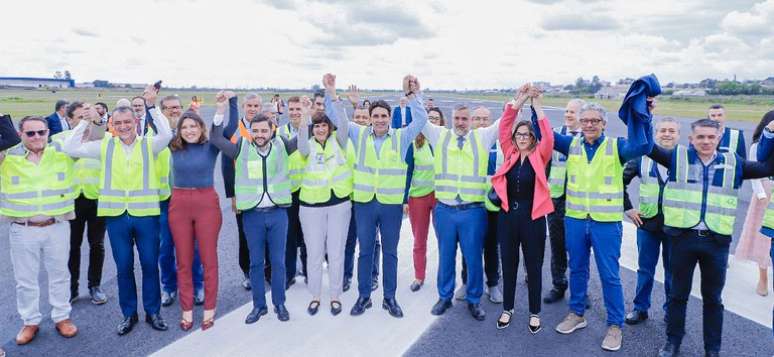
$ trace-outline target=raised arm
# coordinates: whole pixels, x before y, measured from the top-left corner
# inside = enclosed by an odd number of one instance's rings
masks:
[[[654,145],[650,152],[647,156],[661,165],[667,168],[671,168],[672,160],[674,151],[677,147],[673,149],[665,149],[658,146]]]
[[[154,107],[148,111],[153,122],[156,126],[157,132],[151,141],[152,150],[154,154],[157,154],[166,148],[172,138],[172,133],[168,119],[163,114],[157,106],[155,106],[158,93],[158,90],[152,85],[148,85],[143,92],[143,97],[145,100],[146,106],[152,105]]]
[[[412,115],[412,121],[404,128],[396,129],[402,131],[401,140],[401,157],[405,159],[409,148],[411,146],[411,142],[417,137],[427,122],[427,112],[423,116],[415,118]],[[413,96],[416,103],[422,106],[421,94],[421,90],[418,79],[413,76],[409,75],[404,78],[404,83],[408,78],[409,84],[409,98],[410,100]]]
[[[13,123],[10,115],[6,114],[0,116],[0,151],[3,151],[18,144],[21,141],[19,136],[13,125]]]
[[[82,142],[89,124],[87,121],[82,121],[73,129],[73,133],[64,141],[63,150],[68,156],[79,158],[87,158],[100,159],[101,155],[101,141]]]
[[[223,91],[222,94],[228,98],[228,120],[223,131],[223,135],[227,138],[231,138],[237,130],[239,121],[238,99],[235,93],[231,91]]]
[[[309,138],[309,134],[311,123],[311,100],[305,96],[301,98],[302,110],[302,117],[297,137],[297,148],[300,154],[305,158],[309,155],[310,151]]]
[[[506,155],[512,151],[514,146],[512,140],[511,134],[519,112],[523,105],[529,97],[527,92],[530,87],[526,84],[521,86],[512,100],[505,105],[503,113],[501,117],[498,121],[499,129],[499,138],[501,149],[504,155]]]
[[[236,158],[239,149],[238,145],[231,142],[224,134],[223,121],[226,108],[226,97],[221,91],[216,97],[216,113],[213,118],[213,122],[212,133],[210,137],[210,140],[213,145],[219,149],[227,156],[232,159]]]
[[[353,142],[356,141],[357,135],[359,132],[354,126],[350,126],[346,115],[346,111],[341,101],[337,99],[336,90],[336,75],[327,72],[323,77],[323,85],[325,89],[325,96],[324,100],[325,104],[325,113],[337,128],[336,134],[336,140],[342,148],[346,148],[347,142],[348,142],[347,137],[352,138]]]

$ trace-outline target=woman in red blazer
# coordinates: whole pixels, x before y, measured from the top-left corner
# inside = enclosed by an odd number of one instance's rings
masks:
[[[542,95],[539,89],[526,84],[519,91],[515,99],[506,108],[500,123],[499,138],[505,161],[492,178],[492,185],[502,203],[498,221],[498,238],[503,272],[504,290],[503,312],[497,322],[497,328],[502,329],[509,326],[513,310],[517,270],[519,265],[519,246],[521,246],[529,279],[528,284],[529,306],[530,313],[529,328],[533,334],[541,330],[541,325],[539,316],[541,305],[542,271],[546,232],[546,215],[554,211],[546,176],[546,167],[551,157],[554,140],[550,123],[542,110]],[[538,119],[538,124],[542,140],[538,141],[532,123],[528,121],[520,121],[514,125],[519,109],[530,98]]]

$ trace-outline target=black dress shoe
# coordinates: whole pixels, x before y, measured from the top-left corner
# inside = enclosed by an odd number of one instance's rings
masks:
[[[409,289],[413,292],[419,291],[423,285],[424,282],[415,280],[411,285]]]
[[[198,306],[203,305],[205,301],[205,298],[204,289],[200,289],[194,292],[194,304]]]
[[[345,277],[343,282],[342,289],[343,287],[343,292],[347,292],[351,287],[351,278],[349,278]]]
[[[342,307],[341,302],[333,300],[333,301],[330,302],[331,310],[331,314],[334,316],[336,316],[341,313],[342,309]]]
[[[308,314],[313,316],[314,315],[317,313],[320,305],[320,302],[317,300],[312,300],[308,306],[307,310]]]
[[[146,317],[145,321],[149,324],[150,324],[153,329],[159,331],[166,331],[168,328],[168,326],[161,316],[160,314],[154,314],[152,315],[146,315]]]
[[[283,321],[288,321],[289,319],[289,313],[284,304],[280,304],[280,305],[275,306],[274,311],[277,315],[278,320]]]
[[[445,313],[445,311],[452,307],[452,303],[451,300],[439,299],[434,305],[431,311],[431,314],[438,316],[439,316]]]
[[[103,292],[99,286],[97,286],[89,288],[89,292],[91,299],[91,303],[97,305],[101,305],[106,303],[108,299],[107,298],[106,294]]]
[[[360,315],[364,313],[366,309],[372,307],[372,302],[370,298],[358,297],[357,301],[356,301],[351,310],[350,313],[352,316],[356,316]]]
[[[177,294],[176,292],[171,292],[171,293],[163,291],[162,290],[161,297],[161,305],[165,307],[171,306],[174,302]]]
[[[260,318],[261,316],[266,315],[268,312],[267,306],[266,308],[265,306],[261,308],[253,308],[246,318],[245,321],[246,324],[251,324],[257,322]]]
[[[391,316],[398,318],[399,318],[403,317],[403,313],[401,308],[398,304],[395,298],[394,297],[392,298],[385,298],[383,301],[383,306],[382,304],[383,309],[387,310]]]
[[[543,302],[547,304],[550,304],[555,303],[563,299],[564,299],[565,290],[559,290],[556,288],[552,288],[547,295],[543,298]]]
[[[667,341],[663,347],[659,350],[659,352],[658,356],[661,357],[671,357],[679,355],[679,345],[674,344],[669,341]]]
[[[468,303],[468,309],[471,314],[471,316],[475,319],[479,321],[483,321],[485,318],[486,314],[485,312],[479,303]]]
[[[124,335],[130,332],[137,323],[138,321],[138,316],[136,313],[128,317],[126,317],[117,327],[117,331],[118,335]]]
[[[705,351],[705,357],[719,357],[720,355],[718,351],[707,351],[709,350]]]
[[[648,319],[648,315],[647,312],[642,312],[637,310],[633,310],[625,316],[625,322],[630,325],[635,325],[640,323],[643,322]]]

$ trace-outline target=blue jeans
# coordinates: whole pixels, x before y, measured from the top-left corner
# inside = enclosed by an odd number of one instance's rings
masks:
[[[569,307],[571,311],[580,316],[584,315],[589,276],[590,252],[593,248],[596,263],[603,291],[604,302],[607,313],[607,326],[622,326],[624,321],[624,312],[625,306],[619,271],[620,269],[619,262],[622,239],[622,222],[598,222],[591,219],[577,219],[565,216],[565,242],[569,258],[570,278],[570,298]]]
[[[353,277],[354,269],[354,253],[357,242],[357,228],[355,217],[354,205],[352,206],[352,212],[345,249],[344,272],[344,279],[350,279]],[[372,279],[378,279],[379,273],[379,267],[381,246],[380,239],[375,239],[374,256]]]
[[[375,257],[379,254],[375,253],[376,237],[376,228],[380,231],[381,237],[383,261],[383,276],[384,298],[394,298],[397,284],[397,266],[398,262],[397,249],[402,221],[402,204],[383,204],[374,199],[367,203],[354,203],[357,226],[357,238],[360,245],[358,260],[358,289],[360,298],[366,298],[370,297],[373,279]]]
[[[669,295],[672,283],[671,279],[670,256],[671,252],[670,237],[662,232],[652,232],[637,228],[638,264],[636,294],[633,302],[635,310],[642,312],[647,312],[651,305],[651,294],[654,283],[654,279],[655,269],[659,258],[659,254],[661,254],[664,271],[664,282],[665,302],[663,306],[664,311],[666,312],[669,300]]]
[[[159,248],[159,216],[136,217],[126,213],[115,217],[106,217],[106,223],[113,257],[116,264],[119,295],[119,303],[124,317],[129,317],[137,313],[137,290],[134,272],[134,250],[132,246],[136,245],[142,271],[142,292],[143,306],[146,314],[158,314],[160,310],[160,290],[158,262]]]
[[[699,265],[701,273],[701,288],[703,307],[703,324],[704,346],[706,351],[720,351],[724,308],[722,304],[721,294],[725,283],[730,241],[722,241],[713,237],[699,237],[693,231],[677,237],[672,237],[672,248],[671,265],[673,284],[668,309],[667,337],[674,344],[679,346],[685,334],[685,320],[687,305],[691,290],[695,267]]]
[[[287,210],[283,208],[276,208],[264,211],[253,209],[242,212],[243,224],[250,256],[250,277],[252,288],[253,305],[255,309],[266,307],[265,287],[263,274],[265,254],[267,247],[272,261],[271,287],[272,302],[274,306],[285,304],[285,290],[286,278],[285,257],[288,222]]]
[[[462,254],[467,264],[468,274],[466,284],[466,300],[471,303],[479,303],[483,290],[483,269],[482,265],[483,241],[487,224],[487,214],[483,205],[461,209],[438,202],[434,209],[434,218],[433,222],[438,241],[439,259],[438,280],[437,284],[440,300],[451,300],[454,294],[457,241],[459,241]]]
[[[177,291],[177,275],[174,242],[169,228],[168,219],[168,214],[169,200],[160,201],[159,232],[160,240],[159,263],[162,290],[168,293],[172,293]],[[194,258],[192,268],[194,292],[203,290],[203,267],[200,260],[198,249],[198,245],[194,245]]]

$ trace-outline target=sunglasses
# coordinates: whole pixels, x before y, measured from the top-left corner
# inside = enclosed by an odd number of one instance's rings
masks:
[[[35,136],[36,134],[41,137],[47,135],[48,131],[48,129],[42,129],[44,130],[30,131],[25,131],[24,133],[27,137],[31,138]]]

